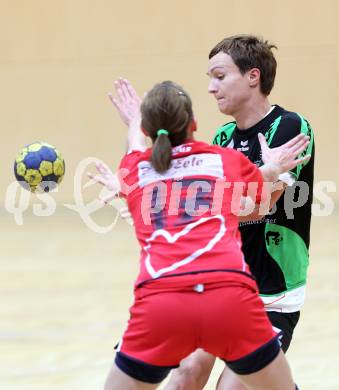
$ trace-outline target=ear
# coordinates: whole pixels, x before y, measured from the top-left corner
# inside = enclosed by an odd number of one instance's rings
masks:
[[[141,130],[144,135],[148,137],[149,135],[145,128],[141,126]]]
[[[248,71],[248,78],[250,87],[256,87],[260,82],[260,70],[257,68],[253,68]]]
[[[191,121],[190,127],[190,131],[193,132],[197,130],[197,122],[195,118]]]

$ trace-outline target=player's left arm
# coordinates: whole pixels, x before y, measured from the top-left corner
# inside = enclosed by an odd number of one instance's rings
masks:
[[[122,186],[120,181],[119,174],[115,174],[109,169],[107,165],[102,162],[97,162],[96,165],[97,173],[95,174],[89,173],[87,174],[91,179],[97,183],[102,185],[108,191],[100,197],[100,201],[105,204],[109,204],[115,208],[120,214],[120,215],[128,224],[133,225],[134,223],[132,216],[126,204],[122,199],[126,195],[122,192]]]
[[[313,153],[314,141],[314,133],[308,121],[302,116],[296,113],[291,112],[281,116],[280,122],[274,134],[269,134],[266,136],[266,140],[269,145],[270,149],[278,148],[289,142],[295,137],[302,134],[309,138],[309,144],[300,154],[297,158],[302,158]],[[283,174],[278,178],[287,185],[292,185],[299,177],[300,173],[304,166],[308,164],[309,159],[299,164],[294,168]]]
[[[307,163],[312,155],[303,153],[307,150],[310,143],[310,137],[304,133],[300,133],[291,139],[279,146],[273,148],[269,148],[267,142],[262,134],[258,135],[262,153],[262,160],[265,164],[258,169],[261,173],[265,185],[270,187],[264,187],[257,192],[257,198],[255,200],[256,205],[254,211],[247,215],[245,219],[242,216],[241,220],[256,220],[262,218],[279,198],[285,189],[285,185],[278,180],[283,173],[287,173],[301,165]],[[243,158],[243,174],[246,180],[254,175],[253,171]],[[261,208],[261,203],[264,198],[265,207]],[[267,208],[267,198],[269,201],[269,207]]]
[[[303,158],[308,155],[312,155],[314,146],[314,135],[313,130],[308,121],[304,117],[299,114],[291,112],[281,117],[279,125],[276,132],[269,138],[265,140],[269,142],[270,148],[278,148],[291,140],[299,134],[303,134],[309,137],[309,143],[307,147],[297,158]],[[279,177],[279,181],[275,183],[276,190],[273,189],[270,202],[270,210],[283,194],[287,186],[291,186],[299,177],[300,173],[303,168],[310,160],[306,159],[294,168],[285,173],[281,174]]]

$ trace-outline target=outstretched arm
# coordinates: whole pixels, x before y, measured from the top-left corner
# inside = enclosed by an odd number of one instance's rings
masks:
[[[242,198],[242,207],[245,211],[239,217],[239,222],[262,219],[266,213],[270,210],[279,199],[283,193],[287,185],[278,179],[281,174],[293,169],[299,164],[303,164],[309,160],[311,156],[307,155],[303,157],[298,156],[306,149],[309,144],[309,137],[303,134],[300,134],[284,144],[275,148],[269,148],[264,136],[262,134],[258,134],[262,152],[262,158],[264,165],[259,168],[263,176],[264,182],[271,183],[270,191],[266,194],[269,198],[265,208],[258,204],[254,205],[252,200],[252,206],[250,200],[246,198]],[[246,208],[244,206],[246,202],[250,202],[249,207],[253,210],[249,213],[246,213]]]
[[[96,163],[97,174],[88,173],[88,176],[97,183],[100,184],[108,190],[108,194],[100,198],[101,202],[106,204],[110,203],[110,205],[117,209],[121,216],[125,221],[131,225],[135,224],[134,223],[132,217],[125,202],[118,196],[121,190],[121,186],[117,174],[115,174],[102,162]]]
[[[116,97],[111,93],[108,94],[110,100],[118,112],[123,122],[128,126],[127,145],[127,152],[133,151],[144,151],[146,148],[146,138],[141,129],[141,115],[140,110],[141,100],[130,82],[126,79],[120,78],[114,82]]]
[[[108,95],[109,99],[117,110],[123,122],[128,126],[127,147],[127,151],[144,151],[146,147],[145,137],[141,130],[141,115],[140,110],[141,100],[133,87],[128,80],[120,78],[114,82],[116,97],[110,92]],[[102,203],[109,203],[119,210],[120,214],[128,223],[133,224],[133,221],[126,205],[119,197],[121,186],[118,176],[111,171],[103,162],[96,163],[97,174],[88,173],[88,175],[91,179],[105,187],[108,191],[107,195],[101,198]]]
[[[300,134],[284,144],[275,148],[269,148],[267,143],[263,134],[259,133],[258,135],[262,153],[263,166],[259,168],[266,182],[275,182],[279,179],[279,175],[289,171],[296,167],[298,164],[302,164],[309,160],[311,156],[307,155],[303,157],[298,157],[307,147],[310,142],[309,137],[303,134]]]
[[[121,189],[121,186],[118,178],[116,174],[115,174],[109,169],[107,165],[102,162],[96,163],[97,174],[88,173],[88,176],[97,183],[102,185],[104,187],[109,191],[108,195],[101,199],[102,202],[107,203],[118,196]]]

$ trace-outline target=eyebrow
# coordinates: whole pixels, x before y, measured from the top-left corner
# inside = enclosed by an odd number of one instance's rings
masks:
[[[217,65],[213,67],[208,71],[207,72],[206,74],[209,76],[212,72],[219,68],[222,68],[224,71],[224,66],[220,65]]]

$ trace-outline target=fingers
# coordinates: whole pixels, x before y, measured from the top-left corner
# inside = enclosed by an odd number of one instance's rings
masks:
[[[120,78],[114,82],[115,89],[118,96],[121,101],[125,101],[128,96],[126,92],[127,92],[127,89],[125,88],[121,78]]]
[[[120,105],[118,100],[115,98],[114,98],[112,93],[110,92],[109,91],[108,96],[109,98],[112,103],[118,110],[120,109]]]
[[[94,175],[90,173],[87,173],[88,177],[95,181],[97,183],[105,186],[106,185],[106,181],[103,177],[98,175]]]
[[[309,145],[310,141],[306,141],[306,142],[299,144],[291,150],[291,152],[295,157],[300,155],[303,151],[304,152],[308,145]]]
[[[264,135],[262,133],[258,133],[258,137],[262,152],[264,153],[267,149],[268,151],[268,145]]]
[[[122,218],[125,219],[132,218],[132,216],[130,212],[129,211],[128,207],[122,207],[119,211]]]
[[[120,214],[120,215],[125,221],[131,225],[134,225],[134,222],[132,216],[127,207],[124,207],[119,210]]]
[[[112,103],[118,110],[119,111],[121,111],[122,104],[126,99],[126,88],[123,88],[121,79],[119,79],[114,82],[114,87],[118,98],[113,96],[112,92],[109,92],[108,95],[109,98]]]
[[[114,86],[117,93],[117,94],[121,100],[129,100],[131,99],[140,102],[141,100],[136,91],[130,82],[126,79],[122,79],[121,77],[114,81]],[[109,97],[113,103],[113,100],[112,93],[109,93]]]
[[[294,159],[290,159],[284,163],[281,167],[282,168],[282,172],[286,172],[293,169],[298,165],[300,164],[304,164],[309,161],[309,160],[311,157],[311,155],[307,155],[305,156],[300,158]]]
[[[111,201],[119,196],[119,193],[120,189],[119,185],[114,185],[110,182],[101,176],[99,175],[94,175],[90,173],[86,174],[94,181],[106,187],[110,192],[109,194],[100,198],[100,201],[105,204],[109,203]]]
[[[121,100],[118,99],[114,97],[113,96],[111,92],[110,93],[109,91],[108,96],[111,102],[114,106],[118,112],[124,123],[126,123],[124,108],[122,103]]]
[[[293,160],[303,152],[304,152],[307,147],[310,143],[310,138],[304,134],[300,134],[284,144],[278,147],[270,149],[265,139],[264,135],[259,133],[258,136],[262,152],[262,159],[264,163],[271,161],[285,161],[286,164],[288,160]]]
[[[129,224],[132,225],[134,225],[133,219],[131,214],[128,209],[125,202],[119,197],[115,197],[111,202],[110,205],[119,211],[120,216]]]
[[[307,146],[310,142],[310,138],[307,136],[303,134],[301,134],[296,137],[293,138],[292,143],[290,143],[290,141],[282,145],[283,147],[292,151],[296,150],[305,145]]]
[[[123,80],[123,81],[127,91],[131,98],[140,102],[141,100],[136,91],[130,82],[126,79]]]
[[[294,150],[289,149],[285,151],[283,155],[282,168],[284,165],[284,171],[294,169],[297,165],[302,164],[304,164],[310,159],[311,155],[304,156],[298,158],[302,152],[306,149],[309,144],[310,141],[307,140],[306,142],[298,143],[295,147],[291,148]]]
[[[293,150],[297,149],[303,145],[307,142],[309,143],[310,137],[302,133],[296,136],[281,146],[285,148],[293,151]],[[262,148],[268,149],[268,145],[265,138],[263,134],[259,133],[258,136],[260,144]]]
[[[289,148],[285,147],[285,145],[283,145],[284,147],[282,150],[282,151],[286,160],[288,158],[293,158],[293,159],[300,155],[301,153],[305,151],[310,142],[309,139],[302,139],[293,146]]]
[[[118,197],[118,193],[114,192],[113,192],[109,194],[100,198],[100,200],[103,204],[107,204]]]
[[[113,175],[109,168],[104,163],[100,161],[101,162],[96,162],[96,169],[97,169],[99,173],[104,174],[105,174],[109,173]]]
[[[95,175],[91,173],[87,173],[88,177],[89,177],[97,183],[101,184],[107,188],[110,191],[117,193],[120,191],[121,187],[119,179],[117,175],[118,174],[113,174],[111,170],[109,169],[107,165],[100,161],[99,161],[95,163],[96,167],[96,168],[99,173],[98,175]]]
[[[294,159],[295,165],[296,166],[300,164],[303,164],[309,161],[311,157],[311,155],[307,155],[301,158],[299,158],[295,160]]]
[[[309,137],[306,135],[302,133],[300,134],[299,134],[284,144],[283,146],[289,148],[294,146],[300,142],[304,142],[303,141],[309,140]]]
[[[119,78],[120,85],[121,91],[123,95],[125,100],[130,100],[133,96],[132,90],[132,86],[129,87],[128,83],[126,79]]]
[[[127,79],[120,78],[114,82],[115,88],[120,99],[125,101],[128,100],[132,99],[136,99],[140,100],[135,90]]]
[[[114,86],[116,91],[116,97],[110,92],[108,96],[110,100],[117,110],[123,122],[129,127],[134,120],[139,120],[140,116],[140,108],[141,100],[133,87],[130,82],[126,79],[119,78],[114,82]]]

